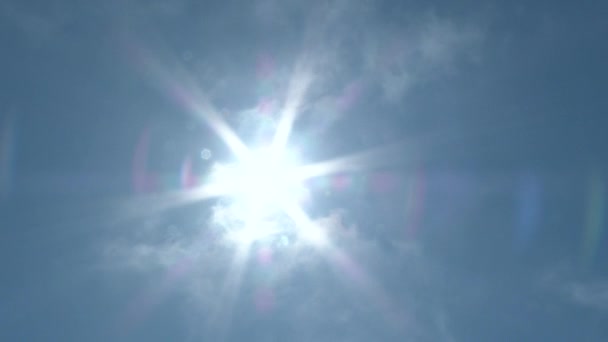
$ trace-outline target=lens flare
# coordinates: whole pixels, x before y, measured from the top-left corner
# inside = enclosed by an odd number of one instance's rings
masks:
[[[149,51],[136,45],[128,49],[143,71],[159,89],[179,105],[181,109],[207,125],[227,147],[234,158],[233,163],[221,163],[222,155],[205,149],[199,154],[202,160],[213,160],[211,174],[198,175],[191,159],[186,159],[182,165],[179,191],[167,193],[156,185],[163,181],[160,176],[148,174],[146,167],[150,145],[150,131],[146,129],[137,143],[133,164],[133,180],[135,191],[147,195],[130,201],[128,209],[137,213],[154,212],[205,200],[216,199],[210,226],[218,229],[212,235],[220,237],[212,242],[228,240],[234,251],[227,265],[223,286],[215,306],[211,307],[205,330],[212,332],[213,340],[224,340],[230,331],[231,319],[244,282],[250,256],[259,251],[262,264],[268,267],[275,261],[272,253],[279,251],[278,247],[288,247],[293,253],[303,246],[305,252],[311,246],[327,259],[335,268],[343,272],[347,281],[355,283],[372,302],[395,319],[398,326],[404,326],[401,313],[370,274],[334,242],[336,231],[330,226],[319,224],[319,219],[308,215],[301,202],[310,196],[307,186],[319,183],[324,188],[343,190],[367,182],[367,178],[347,175],[398,164],[408,164],[417,159],[414,148],[407,148],[407,142],[401,142],[306,165],[299,161],[296,154],[288,149],[295,124],[302,111],[308,106],[307,95],[318,73],[314,59],[306,54],[301,56],[288,83],[285,96],[278,96],[280,82],[275,75],[280,69],[271,61],[261,61],[257,75],[263,83],[259,94],[262,98],[257,110],[261,119],[249,134],[257,139],[245,139],[231,127],[225,111],[215,107],[212,100],[200,87],[200,81],[185,67],[168,68]],[[256,290],[254,303],[258,312],[271,312],[278,301],[272,283],[264,283]],[[361,84],[355,83],[346,87],[339,98],[331,103],[336,111],[346,111],[356,103],[361,91]],[[391,191],[397,185],[385,176],[371,182],[374,190],[380,193]],[[269,142],[269,148],[252,148],[249,143]],[[323,177],[338,176],[336,183],[323,183]]]

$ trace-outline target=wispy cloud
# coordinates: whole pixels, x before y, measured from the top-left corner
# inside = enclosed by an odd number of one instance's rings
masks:
[[[364,33],[363,52],[365,61],[364,70],[370,79],[381,87],[386,101],[400,101],[410,88],[422,83],[439,80],[455,69],[460,62],[479,58],[479,48],[483,38],[483,31],[477,26],[471,23],[463,24],[451,18],[442,17],[429,11],[417,17],[405,17],[392,25],[384,25],[379,22],[377,27]]]
[[[388,22],[381,10],[369,2],[361,1],[354,3],[337,1],[325,6],[312,6],[303,25],[311,28],[303,45],[299,47],[315,60],[314,78],[303,107],[308,115],[323,128],[354,112],[364,103],[401,102],[406,100],[409,90],[417,86],[439,81],[459,71],[461,66],[476,62],[482,58],[482,46],[485,36],[482,24],[467,18],[454,18],[440,15],[430,10],[397,15]],[[378,93],[382,94],[379,99],[374,96]]]
[[[551,291],[555,295],[559,296],[564,301],[581,307],[603,311],[608,311],[608,279],[600,277],[593,277],[577,275],[575,271],[575,267],[569,264],[563,264],[544,273],[540,281],[541,288]]]
[[[605,281],[597,281],[585,283],[581,282],[568,284],[565,288],[566,292],[574,302],[583,306],[598,309],[604,311],[608,310],[608,281],[604,280]]]
[[[411,314],[408,310],[422,310],[427,304],[416,300],[417,294],[402,292],[409,285],[401,283],[397,292],[383,285],[397,269],[403,271],[410,264],[420,263],[422,257],[417,249],[402,242],[389,251],[374,241],[365,239],[356,226],[343,226],[341,211],[336,211],[328,216],[317,218],[314,222],[328,233],[332,242],[342,251],[340,255],[326,254],[300,240],[287,240],[270,249],[261,246],[253,248],[244,264],[237,284],[230,284],[235,279],[233,274],[237,248],[227,240],[215,234],[220,227],[209,226],[188,232],[178,228],[159,225],[146,234],[113,240],[103,248],[103,266],[114,278],[124,274],[145,276],[153,286],[131,305],[139,310],[136,316],[144,317],[155,307],[136,304],[161,302],[164,291],[177,291],[185,295],[190,303],[189,311],[196,313],[201,321],[218,314],[218,308],[222,308],[221,319],[230,321],[229,326],[248,326],[248,322],[267,315],[278,315],[284,319],[296,340],[333,340],[336,331],[347,340],[367,340],[384,330],[387,338],[396,338],[400,336],[419,337],[441,328],[442,321],[423,321]],[[226,288],[235,285],[232,310],[225,311],[230,303],[225,294]],[[409,275],[414,282],[427,276],[413,273]],[[196,334],[217,336],[217,332],[200,331]],[[218,222],[229,225],[228,220],[220,218]]]

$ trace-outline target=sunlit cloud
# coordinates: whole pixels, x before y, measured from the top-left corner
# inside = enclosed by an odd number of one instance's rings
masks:
[[[318,248],[326,247],[329,243],[327,234],[322,227],[311,221],[307,214],[298,206],[293,204],[284,204],[284,210],[294,222],[298,237]]]
[[[235,231],[236,235],[228,234],[213,243],[208,234],[217,229],[221,229],[228,221],[224,220],[207,228],[209,232],[198,235],[186,235],[159,243],[142,241],[135,244],[127,241],[107,248],[106,255],[111,265],[125,265],[127,270],[145,274],[160,268],[166,270],[164,280],[152,287],[133,303],[129,305],[131,325],[146,318],[163,299],[167,286],[172,287],[171,291],[183,291],[197,303],[191,310],[201,312],[203,325],[199,334],[212,338],[224,336],[245,318],[234,315],[251,305],[258,310],[288,310],[290,319],[296,319],[299,312],[309,318],[306,324],[316,324],[312,317],[319,315],[340,324],[367,317],[380,326],[387,324],[396,333],[408,335],[408,329],[404,322],[406,315],[395,301],[395,293],[387,292],[377,277],[384,271],[395,267],[393,257],[378,245],[359,236],[357,227],[346,227],[342,225],[339,213],[311,220],[302,212],[293,216],[304,225],[295,229],[297,236],[291,236],[285,241],[279,238],[272,242],[253,242],[251,238],[239,234],[258,234],[259,231]],[[304,275],[314,283],[326,277],[323,265],[329,265],[338,282],[326,284],[316,289],[317,294],[308,300],[299,302],[295,300],[306,294],[307,289],[295,281]],[[264,287],[258,287],[258,274],[251,271],[261,272],[261,267],[273,271],[273,281]],[[347,302],[328,299],[334,297],[340,286],[346,286]],[[416,257],[416,253],[403,248],[400,260]],[[338,305],[334,310],[332,302]]]

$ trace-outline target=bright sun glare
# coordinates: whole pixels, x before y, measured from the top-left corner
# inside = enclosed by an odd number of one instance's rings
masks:
[[[300,163],[296,153],[291,150],[276,151],[270,148],[260,148],[248,152],[234,163],[216,165],[213,175],[213,183],[224,189],[230,204],[230,211],[237,217],[242,226],[231,229],[230,237],[239,244],[248,244],[278,234],[286,229],[278,225],[277,218],[289,208],[298,206],[308,193],[297,173]]]
[[[294,123],[298,115],[307,89],[312,81],[313,73],[304,61],[296,67],[287,87],[284,102],[278,116],[274,136],[269,145],[256,148],[246,145],[228,124],[200,90],[196,87],[182,86],[180,80],[174,80],[160,68],[158,75],[164,82],[166,77],[173,93],[180,94],[179,100],[186,108],[206,122],[231,151],[234,161],[230,163],[215,163],[208,177],[202,185],[193,191],[184,195],[184,200],[199,200],[221,197],[222,201],[217,207],[219,213],[216,219],[229,236],[241,246],[273,236],[280,240],[288,239],[285,233],[317,246],[325,246],[329,243],[323,228],[317,226],[308,216],[302,207],[303,201],[311,196],[305,184],[306,180],[348,169],[348,161],[336,160],[307,165],[301,163],[296,153],[288,147]],[[209,158],[209,153],[205,153],[202,158]]]
[[[224,165],[218,165],[215,171],[215,182],[226,189],[232,199],[253,212],[251,214],[263,216],[280,209],[284,203],[299,203],[305,193],[304,187],[296,177],[296,171],[299,164],[295,154],[288,150],[279,153],[267,148],[262,148],[250,152],[236,163]]]

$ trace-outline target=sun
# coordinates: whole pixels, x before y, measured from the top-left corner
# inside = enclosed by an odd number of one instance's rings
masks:
[[[181,75],[185,79],[180,79],[162,69],[155,70],[161,84],[166,86],[184,108],[195,117],[204,121],[229,150],[228,160],[211,159],[211,152],[205,148],[201,153],[201,158],[207,161],[212,168],[197,179],[197,186],[177,194],[182,203],[215,199],[211,221],[220,228],[222,236],[237,234],[236,238],[230,240],[243,241],[243,246],[273,235],[279,240],[284,240],[286,234],[300,241],[306,241],[320,246],[328,242],[321,229],[316,226],[305,211],[305,204],[312,202],[314,191],[309,190],[310,179],[335,173],[349,167],[338,160],[304,164],[292,143],[294,125],[302,109],[306,93],[313,80],[313,73],[307,62],[301,61],[296,68],[287,85],[285,95],[279,110],[271,118],[273,129],[272,135],[250,141],[257,145],[248,145],[227,121],[222,112],[217,109],[203,91],[196,86],[197,82],[186,75]]]
[[[253,208],[262,212],[267,212],[279,209],[286,203],[296,203],[300,201],[305,192],[302,184],[296,177],[296,173],[299,163],[297,156],[293,151],[287,149],[279,152],[269,148],[260,148],[252,151],[236,165],[233,176],[233,180],[236,187],[235,196],[238,201],[242,201]]]
[[[223,189],[227,210],[234,219],[235,225],[229,229],[229,237],[240,244],[248,244],[274,236],[278,236],[289,229],[283,225],[277,224],[285,214],[286,208],[297,206],[308,196],[308,191],[298,172],[301,166],[300,158],[294,149],[285,148],[280,151],[266,146],[252,149],[232,163],[216,164],[211,174],[211,181],[214,185]]]
[[[217,165],[213,172],[213,182],[226,189],[230,198],[257,216],[263,216],[279,210],[287,203],[299,203],[305,196],[306,190],[301,181],[296,175],[300,164],[296,154],[290,148],[279,152],[267,147],[263,147],[249,151],[245,156],[233,163]]]

